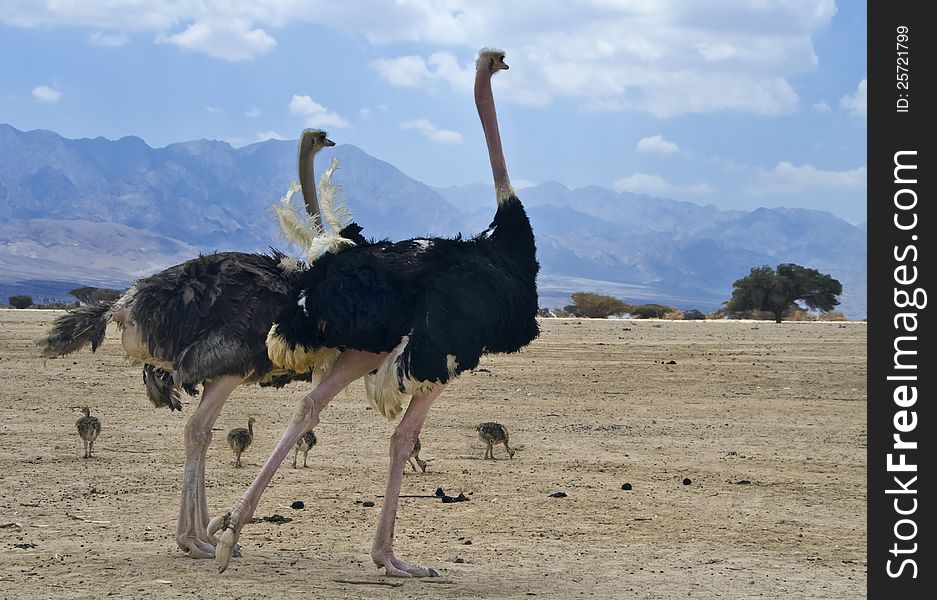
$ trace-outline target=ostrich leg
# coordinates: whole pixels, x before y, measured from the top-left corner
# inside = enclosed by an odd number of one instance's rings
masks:
[[[434,570],[412,564],[395,556],[393,551],[394,529],[403,473],[404,464],[413,448],[432,403],[442,392],[445,386],[440,385],[427,394],[413,396],[404,415],[390,438],[390,462],[388,479],[378,525],[371,551],[372,560],[379,567],[384,567],[387,575],[398,577],[414,577],[439,576]]]
[[[243,378],[235,376],[223,376],[206,383],[198,407],[189,419],[185,427],[185,461],[180,510],[177,526],[176,538],[177,544],[193,558],[212,558],[215,553],[215,545],[218,541],[206,533],[208,521],[208,509],[205,488],[205,459],[212,436],[211,429],[219,414],[226,400],[234,389],[243,382]]]
[[[387,355],[386,353],[377,354],[347,349],[339,357],[329,375],[302,400],[276,447],[244,494],[234,504],[228,513],[211,520],[208,526],[208,536],[223,529],[215,553],[215,561],[221,573],[226,569],[243,525],[249,522],[259,503],[261,495],[290,450],[306,431],[313,429],[319,422],[319,414],[338,393],[352,382],[377,368]]]

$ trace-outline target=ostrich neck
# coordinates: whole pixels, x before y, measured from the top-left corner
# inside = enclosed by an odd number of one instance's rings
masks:
[[[307,213],[313,220],[318,221],[320,217],[314,173],[314,160],[316,151],[313,147],[303,148],[302,145],[300,149],[299,166],[299,173],[300,183]]]
[[[478,112],[486,139],[496,191],[499,204],[515,194],[511,186],[505,162],[499,131],[497,117],[491,85],[492,74],[484,69],[479,69],[476,74],[475,89],[475,99]]]

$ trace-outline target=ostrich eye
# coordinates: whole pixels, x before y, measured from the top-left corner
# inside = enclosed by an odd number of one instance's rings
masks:
[[[505,56],[504,55],[500,55],[498,59],[501,62],[503,62],[505,58]]]

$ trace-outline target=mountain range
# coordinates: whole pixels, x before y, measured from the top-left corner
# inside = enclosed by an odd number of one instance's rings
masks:
[[[125,287],[134,279],[203,253],[225,250],[265,251],[274,246],[298,254],[282,240],[270,209],[296,177],[296,141],[268,140],[236,149],[223,141],[197,140],[154,149],[137,137],[68,139],[46,130],[23,131],[0,123],[0,299],[14,292],[49,298],[65,297],[67,290],[83,285]],[[542,272],[538,284],[542,307],[564,306],[574,290],[609,293],[634,304],[650,302],[710,312],[731,296],[733,282],[757,266],[792,262],[828,273],[844,284],[840,309],[853,320],[866,317],[866,231],[824,211],[784,208],[735,211],[591,186],[571,189],[553,181],[519,190],[535,231]],[[333,155],[341,161],[335,179],[356,219],[370,237],[400,239],[423,235],[473,234],[486,228],[495,211],[494,192],[490,183],[435,189],[409,177],[392,165],[350,145],[340,145],[318,156],[315,172],[322,173]]]

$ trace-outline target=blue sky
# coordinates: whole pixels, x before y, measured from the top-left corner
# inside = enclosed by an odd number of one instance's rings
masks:
[[[504,48],[511,70],[497,75],[494,86],[509,170],[517,188],[555,179],[571,187],[596,185],[732,209],[785,206],[827,210],[855,224],[866,220],[866,3],[825,0],[521,0],[512,2],[445,0],[368,0],[338,3],[315,0],[55,0],[0,0],[0,121],[24,130],[51,129],[69,138],[138,136],[154,147],[200,138],[225,140],[238,147],[271,137],[295,139],[304,126],[325,128],[336,142],[354,144],[430,185],[441,186],[490,181],[484,142],[471,97],[473,59],[480,47]]]

